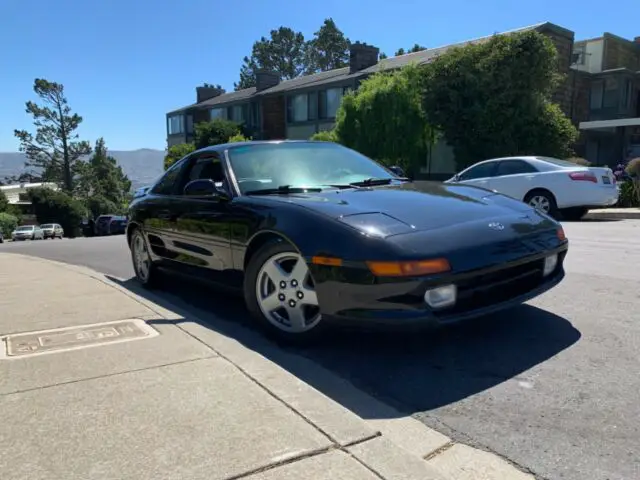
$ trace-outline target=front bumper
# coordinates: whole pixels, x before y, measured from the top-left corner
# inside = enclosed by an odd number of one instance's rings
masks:
[[[343,272],[342,279],[324,279],[317,266],[312,267],[323,316],[330,322],[353,325],[407,327],[445,325],[482,316],[519,305],[540,295],[560,283],[565,275],[563,264],[567,251],[567,243],[559,248],[506,263],[468,272],[430,278],[411,278],[389,281],[378,279],[373,283],[356,282],[356,277],[348,278],[349,274]],[[436,310],[432,309],[423,301],[426,289],[454,283],[458,288],[458,299],[454,306]],[[558,264],[552,273],[544,278],[542,271],[545,256],[558,253]]]

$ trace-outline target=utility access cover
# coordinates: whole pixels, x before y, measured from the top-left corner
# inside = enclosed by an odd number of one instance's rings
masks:
[[[158,332],[141,319],[130,319],[126,320],[72,327],[68,327],[50,330],[15,334],[0,338],[6,348],[0,351],[0,358],[13,358],[65,351],[148,338],[158,335]]]

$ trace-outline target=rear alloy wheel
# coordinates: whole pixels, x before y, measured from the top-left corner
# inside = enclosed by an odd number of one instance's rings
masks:
[[[147,246],[147,243],[142,232],[138,229],[136,229],[132,236],[130,247],[134,271],[137,279],[144,287],[152,287],[156,285],[158,276]]]
[[[540,190],[539,190],[528,193],[524,200],[528,205],[553,217],[557,214],[557,207],[555,199],[552,194],[546,191]]]
[[[303,257],[290,245],[283,242],[266,244],[253,258],[246,271],[245,284],[245,296],[249,310],[271,334],[284,341],[308,341],[318,336],[324,329],[313,278]]]

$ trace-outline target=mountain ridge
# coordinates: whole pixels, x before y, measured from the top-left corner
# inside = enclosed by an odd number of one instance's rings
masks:
[[[146,148],[142,148],[134,150],[109,150],[108,154],[114,158],[132,183],[132,189],[134,189],[151,184],[163,173],[164,169],[163,165],[165,152],[161,150]],[[23,152],[0,152],[0,182],[7,177],[18,176],[23,173],[30,172],[36,172],[36,169],[24,167],[27,159]]]

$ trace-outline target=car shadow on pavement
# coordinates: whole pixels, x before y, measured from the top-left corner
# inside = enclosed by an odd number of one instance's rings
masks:
[[[135,279],[123,281],[108,277],[113,281],[169,310],[179,309],[190,313],[194,318],[185,315],[185,321],[197,321],[207,328],[234,339],[272,361],[363,418],[381,418],[380,410],[372,409],[343,387],[344,383],[333,381],[334,376],[325,374],[327,369],[356,387],[398,410],[398,414],[407,415],[431,410],[448,405],[512,379],[518,380],[524,372],[544,362],[577,342],[582,335],[569,321],[552,313],[529,305],[525,305],[488,317],[421,333],[336,329],[324,343],[310,347],[279,346],[265,338],[253,325],[242,299],[215,291],[205,285],[186,280],[168,279],[159,290],[149,291],[141,287]],[[300,360],[301,356],[324,368],[309,368],[309,363]]]

